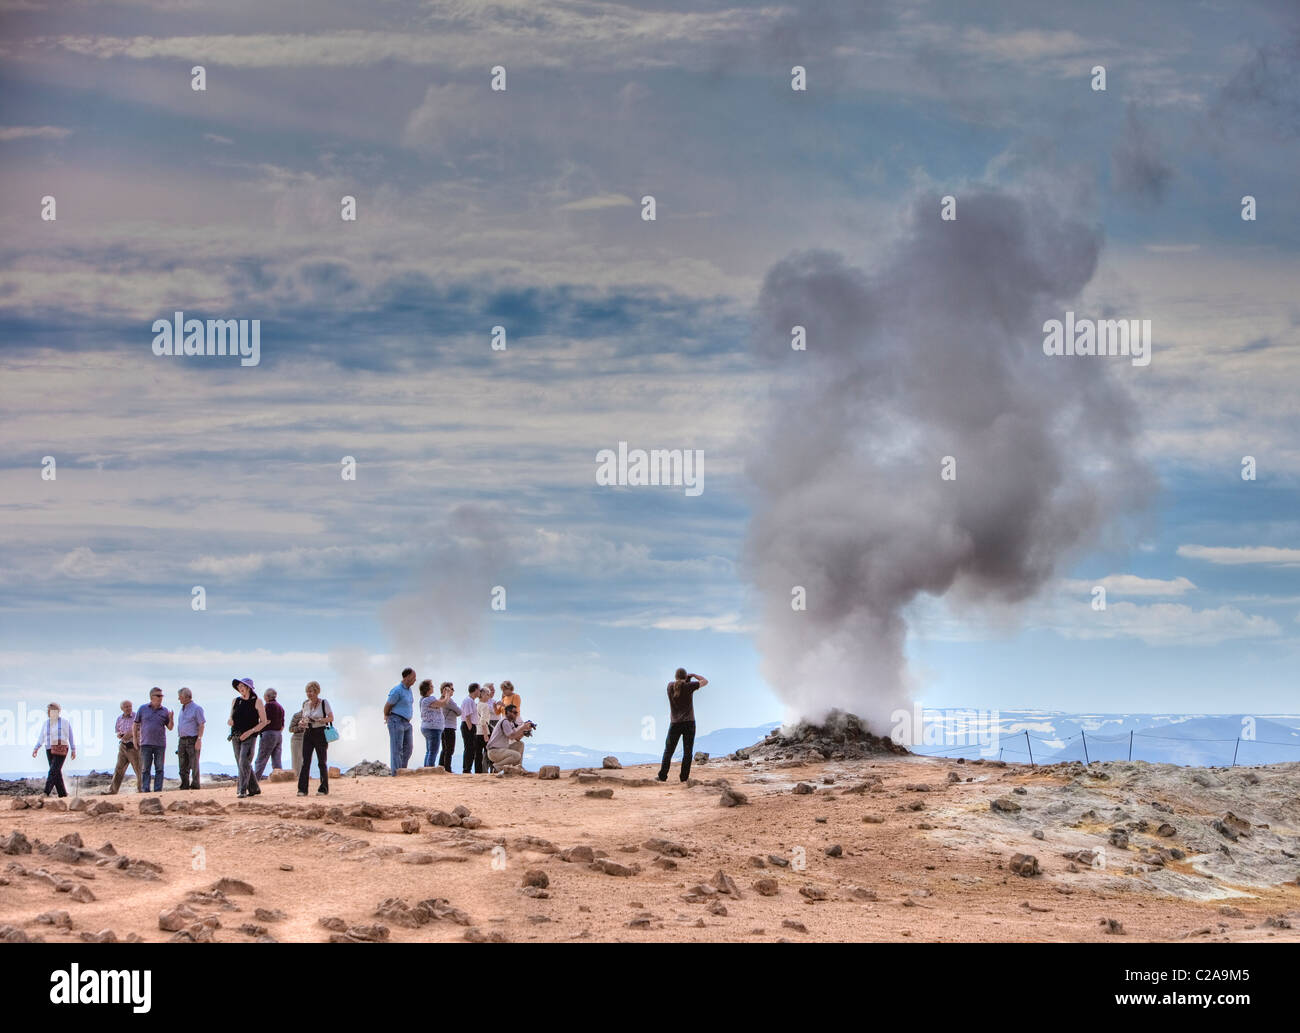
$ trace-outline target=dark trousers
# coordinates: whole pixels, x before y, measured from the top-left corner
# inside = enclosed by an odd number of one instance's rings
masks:
[[[196,748],[197,736],[182,736],[179,741],[178,754],[180,789],[199,789],[199,756]]]
[[[302,749],[302,765],[299,773],[298,792],[308,792],[310,766],[314,752],[317,759],[319,774],[319,793],[328,793],[327,743],[324,728],[308,728],[303,732]]]
[[[62,769],[67,754],[56,754],[47,749],[46,753],[49,769],[43,794],[48,795],[52,790],[56,790],[59,798],[68,796],[63,780]]]
[[[680,739],[683,746],[683,754],[680,771],[680,780],[684,782],[688,780],[693,756],[693,748],[696,726],[694,721],[670,723],[660,770],[658,776],[661,781],[666,780],[669,772],[671,759]]]
[[[439,762],[449,774],[452,770],[452,758],[454,753],[456,741],[456,731],[455,727],[443,728],[441,740],[441,754]]]
[[[462,773],[470,773],[472,769],[476,773],[483,773],[483,751],[484,739],[479,736],[475,727],[462,722],[461,729],[464,750],[463,765]]]

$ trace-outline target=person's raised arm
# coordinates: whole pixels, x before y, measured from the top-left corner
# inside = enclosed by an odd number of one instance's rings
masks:
[[[708,684],[708,679],[698,674],[691,674],[689,677],[699,682],[699,687],[703,687]]]

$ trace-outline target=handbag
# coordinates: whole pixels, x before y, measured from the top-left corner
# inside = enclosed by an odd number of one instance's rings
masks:
[[[327,744],[337,741],[340,737],[340,733],[335,729],[331,721],[325,726],[324,733],[324,737]],[[323,717],[326,713],[326,701],[322,699],[321,704]]]
[[[69,753],[69,748],[68,744],[61,742],[53,742],[50,746],[50,751],[53,755],[60,756],[65,756]],[[60,718],[55,735],[56,738],[61,739],[61,720]]]

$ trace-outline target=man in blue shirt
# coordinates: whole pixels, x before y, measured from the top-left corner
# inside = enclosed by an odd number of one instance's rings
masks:
[[[193,701],[191,689],[184,687],[178,691],[178,699],[181,704],[176,722],[179,744],[177,752],[180,774],[180,790],[198,790],[200,786],[199,777],[199,762],[205,725],[205,715],[202,707]]]
[[[174,713],[163,706],[163,690],[154,686],[150,692],[149,704],[136,710],[133,730],[134,742],[140,754],[143,774],[143,788],[146,793],[150,791],[150,772],[154,772],[152,793],[162,792],[164,776],[163,772],[166,741],[166,732],[174,727]]]
[[[390,690],[383,712],[390,739],[390,766],[392,775],[396,776],[398,769],[406,767],[413,750],[413,731],[411,723],[414,705],[411,687],[416,682],[416,672],[408,667],[402,671],[402,680]]]

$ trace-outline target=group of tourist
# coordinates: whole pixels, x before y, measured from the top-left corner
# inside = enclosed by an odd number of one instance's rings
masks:
[[[442,682],[436,690],[428,678],[418,685],[420,729],[426,743],[424,767],[439,765],[451,773],[458,724],[462,739],[462,773],[492,771],[523,763],[524,742],[537,726],[521,719],[521,697],[507,679],[497,700],[495,683],[471,683],[463,700],[456,702],[453,682]],[[177,731],[180,790],[200,789],[199,764],[207,718],[188,687],[179,689],[177,711],[163,706],[164,690],[154,686],[147,704],[137,710],[125,699],[115,725],[119,753],[108,793],[117,794],[128,766],[134,770],[139,793],[162,792],[167,731]],[[258,796],[268,761],[274,771],[282,768],[282,741],[287,719],[272,687],[260,698],[251,678],[235,678],[231,686],[237,691],[226,723],[238,770],[238,797]],[[318,794],[328,794],[327,744],[337,738],[333,710],[315,680],[305,686],[306,700],[287,722],[291,738],[291,765],[298,773],[298,796],[307,796],[311,763],[314,755],[319,773]],[[695,732],[693,696],[708,680],[679,668],[667,688],[671,717],[659,779],[665,782],[679,739],[683,746],[680,780],[689,778]],[[406,767],[412,755],[416,672],[408,666],[388,695],[382,711],[390,742],[390,775]],[[44,793],[67,797],[62,774],[64,759],[77,757],[71,724],[62,717],[59,703],[50,703],[32,757],[44,747],[49,767]]]

